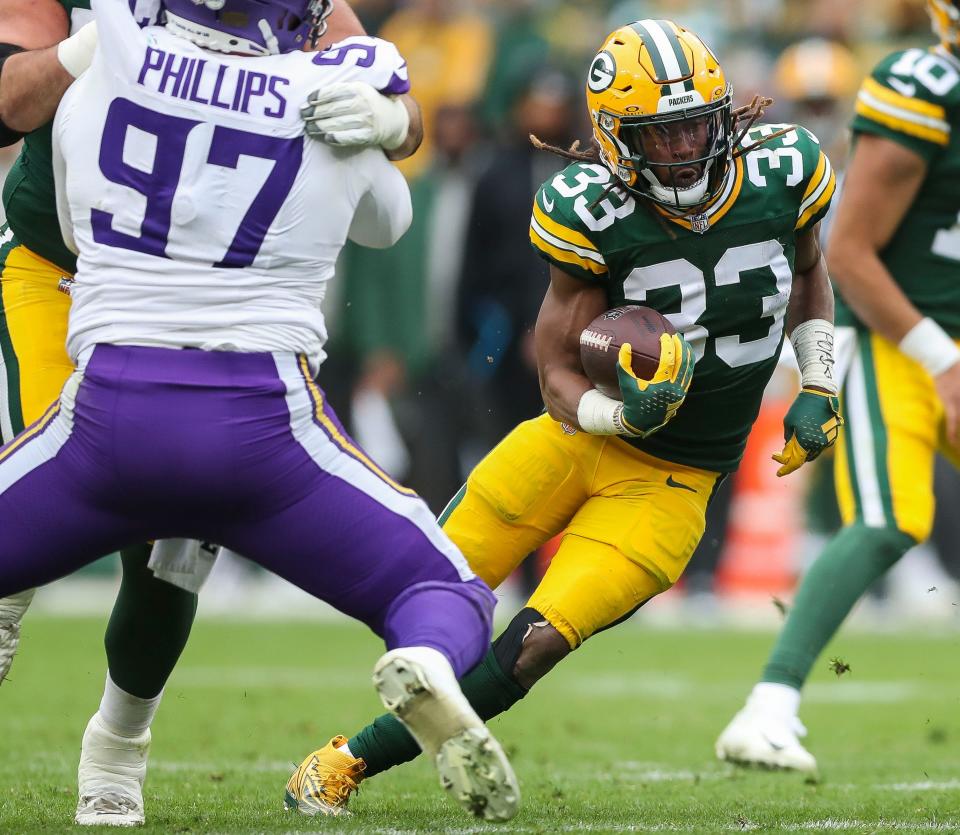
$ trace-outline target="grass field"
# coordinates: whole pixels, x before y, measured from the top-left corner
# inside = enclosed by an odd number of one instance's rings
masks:
[[[770,643],[770,635],[716,631],[653,631],[631,624],[597,638],[560,668],[509,715],[492,724],[512,755],[524,794],[522,811],[512,824],[499,827],[475,823],[441,795],[430,767],[420,761],[371,780],[352,804],[353,818],[332,820],[298,818],[281,811],[282,789],[294,762],[337,732],[350,733],[378,711],[368,672],[380,650],[377,641],[356,626],[321,623],[260,624],[201,621],[170,684],[156,723],[146,798],[150,833],[325,831],[399,833],[430,831],[601,832],[800,832],[826,830],[853,832],[960,832],[960,636],[843,636],[827,655],[840,655],[853,670],[839,679],[822,662],[809,687],[803,716],[824,775],[816,786],[795,775],[739,771],[713,760],[712,744],[720,728],[740,705]],[[79,738],[102,688],[101,620],[32,618],[26,623],[22,654],[8,683],[0,689],[0,833],[71,830]]]

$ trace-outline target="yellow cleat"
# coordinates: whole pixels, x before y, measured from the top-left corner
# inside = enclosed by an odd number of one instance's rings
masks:
[[[309,755],[296,770],[286,785],[284,804],[286,809],[298,811],[308,816],[323,815],[333,816],[350,814],[346,807],[352,794],[358,790],[366,765],[362,759],[349,756],[336,749],[348,741],[344,736],[336,736],[325,746]]]

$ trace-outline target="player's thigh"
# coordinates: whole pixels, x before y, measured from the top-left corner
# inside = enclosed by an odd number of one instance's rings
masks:
[[[595,495],[578,511],[567,531],[612,545],[627,557],[643,567],[660,582],[663,591],[679,579],[704,532],[706,508],[722,478],[718,473],[664,461],[645,454],[619,439],[612,438],[607,441],[595,479]]]
[[[90,465],[91,461],[103,460],[111,443],[92,445],[74,429],[75,389],[71,392],[67,386],[59,403],[49,408],[43,416],[0,450],[0,597],[55,580],[94,560],[145,537],[142,521],[126,517],[117,511],[114,503],[102,500],[114,487],[110,473]]]
[[[60,289],[62,271],[24,247],[7,244],[0,253],[3,268],[0,272],[0,391],[0,432],[6,441],[41,416],[46,408],[57,398],[64,383],[74,369],[65,348],[70,297]]]
[[[285,368],[282,372],[290,429],[262,439],[256,426],[242,442],[265,449],[242,473],[246,500],[254,503],[247,513],[228,520],[221,536],[222,545],[255,561],[321,599],[376,628],[391,603],[408,588],[422,582],[463,583],[474,577],[462,555],[440,528],[426,504],[413,491],[395,482],[349,437],[312,379]]]
[[[584,503],[572,519],[557,555],[528,605],[543,614],[574,646],[596,632],[626,617],[648,598],[669,588],[679,579],[704,532],[706,507],[719,481],[719,474],[657,462],[618,441],[612,442],[597,475],[602,481],[601,489]]]
[[[872,334],[861,336],[845,381],[842,405],[846,421],[838,445],[835,468],[837,495],[844,524],[857,522],[867,526],[896,528],[921,541],[928,538],[934,515],[933,468],[942,411],[929,375],[886,340]]]
[[[462,551],[472,569],[491,587],[497,587],[526,556],[563,529],[587,497],[592,470],[603,444],[602,438],[579,432],[571,434],[546,414],[517,426],[474,468],[464,486],[440,517],[444,531]]]

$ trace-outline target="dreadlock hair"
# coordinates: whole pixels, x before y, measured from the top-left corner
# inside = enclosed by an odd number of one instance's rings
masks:
[[[773,104],[773,99],[763,96],[755,95],[750,103],[732,110],[732,122],[731,157],[735,159],[755,148],[790,132],[794,128],[788,127],[778,130],[748,146],[740,145],[749,131],[763,117],[765,110]],[[588,150],[580,150],[580,141],[576,140],[566,149],[543,141],[533,134],[528,137],[536,150],[543,150],[574,162],[583,162],[602,163],[599,146],[592,137]],[[619,178],[614,176],[611,181],[594,201],[587,207],[592,210],[614,191],[619,190],[630,193]]]

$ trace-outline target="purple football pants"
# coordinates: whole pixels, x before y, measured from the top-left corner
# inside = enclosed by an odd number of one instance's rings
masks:
[[[114,550],[150,539],[180,537],[217,542],[244,555],[372,628],[390,647],[431,646],[447,656],[459,677],[478,661],[489,644],[494,597],[436,523],[427,507],[413,492],[395,483],[350,439],[311,378],[305,361],[291,354],[253,354],[99,345],[83,361],[65,386],[59,401],[37,422],[0,450],[0,597],[53,581]]]

